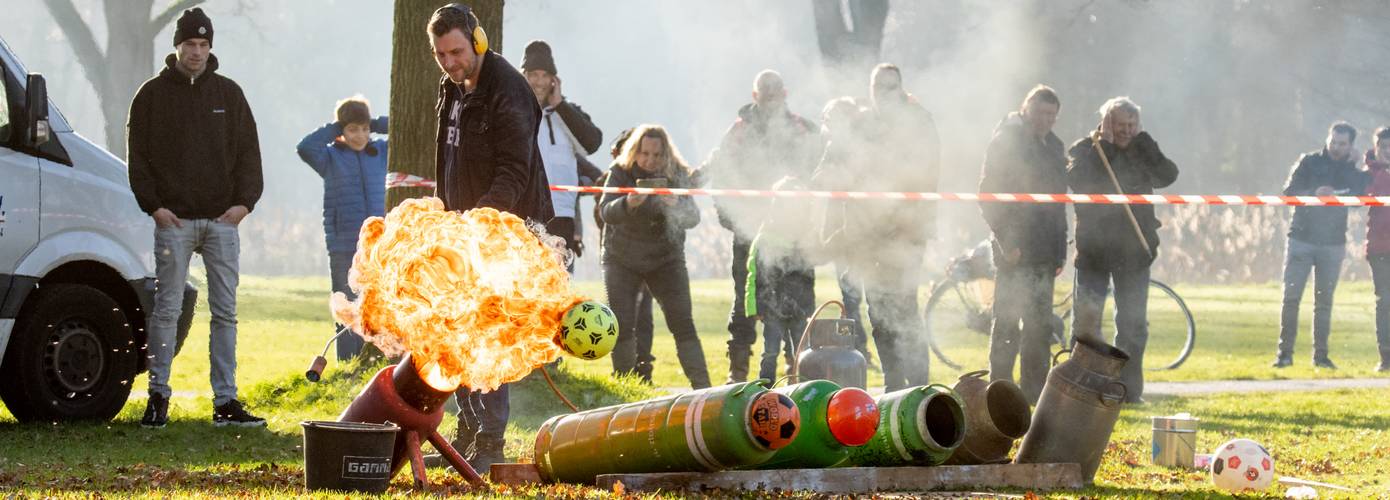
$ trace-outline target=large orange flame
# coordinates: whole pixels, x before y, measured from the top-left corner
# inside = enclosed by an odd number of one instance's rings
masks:
[[[562,252],[556,248],[555,238],[533,232],[520,217],[486,207],[462,213],[447,211],[438,198],[408,199],[383,218],[369,218],[363,226],[348,282],[359,298],[350,302],[339,292],[330,301],[335,319],[391,355],[410,352],[421,377],[434,388],[446,392],[461,386],[489,392],[504,383],[519,380],[538,366],[556,360],[563,351],[554,341],[563,313],[583,299],[571,290]]]

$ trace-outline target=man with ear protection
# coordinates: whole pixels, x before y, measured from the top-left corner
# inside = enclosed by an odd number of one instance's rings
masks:
[[[439,8],[430,19],[427,29],[436,62],[445,74],[440,80],[436,161],[436,194],[449,210],[464,211],[484,206],[511,213],[542,225],[550,221],[554,214],[541,154],[536,139],[542,111],[525,77],[499,54],[488,50],[486,37],[470,7],[455,3]],[[475,470],[484,474],[492,463],[503,461],[504,434],[509,416],[508,386],[504,386],[485,394],[461,386],[456,393],[460,409],[458,435],[453,444]]]

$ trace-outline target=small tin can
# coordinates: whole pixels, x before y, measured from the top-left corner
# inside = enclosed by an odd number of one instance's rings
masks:
[[[1199,420],[1186,413],[1181,413],[1173,416],[1157,416],[1151,417],[1153,434],[1152,441],[1152,460],[1154,464],[1159,466],[1195,468],[1196,438]]]

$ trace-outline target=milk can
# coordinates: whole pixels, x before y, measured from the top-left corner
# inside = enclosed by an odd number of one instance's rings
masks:
[[[967,422],[964,440],[945,463],[952,465],[968,465],[1006,463],[1014,442],[1026,434],[1030,425],[1031,410],[1024,395],[1019,387],[1010,380],[987,381],[984,377],[990,372],[983,370],[963,374],[953,388],[964,402]]]
[[[1055,366],[1049,373],[1027,434],[1015,459],[1015,463],[1077,463],[1081,465],[1083,476],[1087,483],[1092,482],[1118,417],[1127,389],[1120,379],[1121,371],[1129,359],[1128,354],[1114,346],[1079,338],[1069,360]]]
[[[794,371],[800,381],[819,380],[827,380],[835,383],[841,387],[866,389],[867,379],[867,362],[862,354],[855,348],[854,320],[842,317],[837,319],[820,319],[816,317],[822,308],[830,304],[840,305],[843,315],[843,305],[836,301],[829,301],[821,306],[811,318],[798,343],[798,353]]]
[[[1152,460],[1155,465],[1174,467],[1195,468],[1194,458],[1196,449],[1196,437],[1199,421],[1186,412],[1171,416],[1152,416]]]

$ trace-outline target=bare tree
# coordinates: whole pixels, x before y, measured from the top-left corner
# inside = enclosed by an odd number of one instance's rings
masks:
[[[107,36],[105,51],[100,47],[92,30],[71,0],[44,0],[47,8],[68,41],[98,97],[104,118],[107,149],[119,157],[124,157],[126,148],[124,129],[130,102],[139,86],[154,73],[154,37],[175,19],[184,10],[202,4],[207,0],[173,0],[154,12],[154,0],[106,0],[102,2]]]
[[[397,0],[395,4],[390,96],[390,136],[392,144],[388,161],[390,171],[411,174],[426,178],[434,177],[435,149],[437,118],[435,111],[439,80],[442,74],[433,58],[426,27],[430,17],[441,4],[440,0]],[[470,3],[488,37],[491,50],[501,52],[504,0],[475,0]],[[387,209],[393,208],[403,200],[432,194],[430,190],[419,188],[391,188],[387,194]]]

